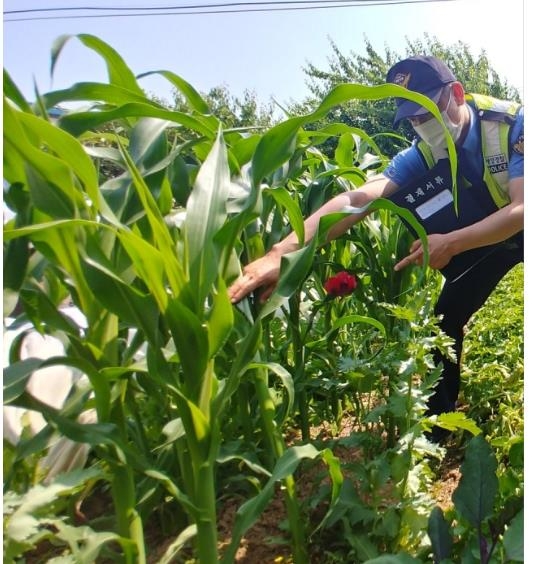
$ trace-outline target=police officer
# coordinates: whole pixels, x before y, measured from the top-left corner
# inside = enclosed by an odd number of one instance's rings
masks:
[[[441,326],[445,333],[454,339],[457,361],[453,362],[436,352],[436,361],[444,364],[442,377],[429,401],[429,415],[454,411],[460,387],[460,362],[463,339],[463,328],[471,316],[482,306],[498,283],[511,268],[523,260],[523,169],[524,157],[523,108],[515,103],[475,94],[466,94],[462,85],[443,61],[431,56],[414,56],[396,63],[387,73],[387,81],[428,96],[436,103],[446,126],[455,143],[458,156],[458,193],[470,194],[470,200],[460,201],[461,218],[454,211],[454,206],[445,192],[428,203],[420,219],[428,233],[429,265],[445,274],[445,282],[435,308],[436,314],[443,316]],[[341,211],[347,206],[362,208],[377,197],[390,197],[399,203],[398,195],[416,180],[428,174],[448,157],[445,134],[442,126],[426,108],[404,98],[396,98],[397,110],[393,124],[408,119],[418,136],[412,145],[395,156],[383,173],[372,178],[357,190],[340,194],[328,201],[305,221],[305,238],[309,242],[318,227],[320,218],[327,214]],[[282,255],[299,249],[298,237],[293,233],[271,248],[265,256],[245,266],[243,273],[229,288],[230,299],[235,303],[261,286],[260,300],[268,299],[278,280]],[[418,239],[413,242],[408,255],[400,260],[393,268],[398,271],[412,264],[422,264],[423,252],[422,242]],[[334,239],[368,214],[364,211],[348,216],[336,224],[329,233],[329,239]],[[444,434],[439,427],[434,427],[433,438],[439,441]]]

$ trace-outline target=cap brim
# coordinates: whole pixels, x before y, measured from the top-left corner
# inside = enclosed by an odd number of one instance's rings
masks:
[[[428,109],[416,103],[406,99],[400,99],[401,101],[394,118],[393,126],[396,127],[401,120],[423,114],[428,113]],[[427,92],[421,93],[430,98],[436,103],[439,101],[444,84]]]

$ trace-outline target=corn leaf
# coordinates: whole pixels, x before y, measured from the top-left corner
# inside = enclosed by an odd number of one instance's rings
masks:
[[[220,417],[227,403],[239,386],[240,378],[254,360],[261,342],[261,323],[258,318],[254,324],[250,325],[246,322],[236,324],[236,329],[242,331],[242,337],[236,344],[236,349],[237,353],[231,364],[229,373],[224,381],[224,385],[220,387],[217,395],[213,401],[212,406],[213,417]]]
[[[98,180],[96,171],[92,162],[78,141],[60,129],[46,121],[31,114],[25,113],[19,113],[18,118],[23,128],[34,135],[38,136],[39,144],[44,143],[59,158],[64,162],[69,164],[86,191],[95,206],[99,206],[101,198],[98,188]]]
[[[116,315],[123,322],[130,326],[142,329],[149,342],[154,345],[158,345],[158,325],[159,311],[157,302],[151,294],[144,294],[111,270],[111,265],[106,265],[102,257],[98,260],[87,257],[84,262],[84,272],[88,285],[97,299],[105,308]]]
[[[218,278],[217,288],[212,294],[213,304],[208,314],[206,323],[208,331],[209,345],[209,358],[213,358],[216,353],[220,350],[233,329],[234,319],[233,309],[227,293],[227,288],[222,278]]]
[[[74,37],[80,40],[86,46],[102,56],[105,61],[107,67],[109,80],[111,84],[124,88],[141,95],[145,94],[138,84],[134,74],[121,57],[112,47],[97,37],[89,34],[79,34],[77,35],[63,35],[57,38],[52,47],[50,75],[53,76],[54,70],[61,52],[68,41]]]
[[[98,111],[78,112],[64,115],[58,121],[59,126],[73,135],[78,136],[87,131],[112,121],[133,117],[150,117],[162,119],[174,124],[183,126],[211,139],[215,136],[218,123],[216,119],[211,120],[195,117],[181,112],[168,110],[152,105],[146,100],[132,100],[127,97],[117,97],[115,102],[119,107],[112,109],[102,109]],[[97,99],[107,99],[108,92],[99,86],[103,91],[99,97],[92,87],[87,87],[87,92],[80,87],[75,96],[66,96],[68,102],[72,98],[83,100],[87,99],[89,93]]]
[[[177,259],[175,246],[162,215],[154,198],[144,180],[137,169],[127,151],[121,149],[122,155],[126,163],[133,180],[133,184],[141,201],[152,231],[153,244],[159,251],[163,260],[163,265],[166,276],[166,281],[161,277],[157,291],[160,296],[164,290],[162,284],[169,282],[174,295],[178,295],[183,291],[186,284],[186,276],[181,264]]]
[[[163,254],[151,244],[138,235],[130,231],[124,230],[118,231],[118,237],[132,261],[136,273],[150,290],[155,299],[161,312],[167,309],[168,295],[165,289],[165,260]]]
[[[279,420],[280,426],[290,414],[293,407],[295,396],[294,380],[292,376],[282,365],[271,362],[253,362],[247,367],[251,369],[258,368],[263,368],[268,370],[278,376],[286,390],[288,398],[284,414]]]
[[[186,216],[184,227],[190,278],[192,290],[196,292],[196,306],[200,312],[205,299],[218,274],[218,260],[215,250],[214,238],[217,232],[224,224],[226,217],[226,201],[229,193],[230,179],[226,147],[220,130],[212,149],[199,171],[192,191],[187,203]]]
[[[3,87],[4,95],[18,106],[22,111],[27,112],[31,112],[31,108],[21,92],[13,81],[11,77],[8,72],[4,68],[3,73]]]
[[[183,94],[190,107],[197,112],[206,114],[210,111],[208,105],[192,85],[182,78],[174,73],[166,70],[161,70],[157,71],[152,71],[141,74],[137,76],[138,79],[155,74],[158,74],[164,77],[175,86],[177,90]]]
[[[288,160],[294,153],[296,147],[297,135],[300,127],[306,122],[306,118],[292,118],[273,127],[261,137],[253,156],[251,173],[253,186],[259,187],[261,183],[265,178]]]
[[[12,403],[24,393],[27,383],[34,372],[43,366],[43,360],[35,358],[29,358],[13,363],[3,369],[3,398],[4,404],[8,405]]]
[[[228,564],[232,563],[241,538],[245,533],[256,521],[271,499],[275,483],[293,474],[302,460],[307,459],[314,459],[318,456],[322,456],[322,452],[317,450],[312,444],[288,448],[278,460],[271,476],[260,493],[240,506],[237,512],[232,533],[232,540],[222,559],[222,564]],[[330,456],[324,456],[325,462],[332,464],[333,471],[330,476],[336,482],[335,491],[339,491],[341,474],[339,468],[339,461]]]
[[[303,246],[305,237],[304,228],[304,221],[301,209],[298,204],[290,195],[287,189],[279,186],[278,188],[268,189],[264,192],[271,195],[277,203],[277,204],[283,208],[287,214],[290,224],[298,239],[299,245]]]
[[[182,364],[185,380],[187,384],[187,397],[198,399],[205,372],[208,364],[209,350],[209,341],[206,327],[198,317],[178,299],[170,299],[164,314],[173,338],[174,343]]]
[[[51,217],[72,217],[73,204],[85,207],[83,195],[75,189],[73,181],[74,174],[71,168],[61,159],[40,150],[31,143],[16,114],[4,97],[4,142],[8,145],[10,152],[15,152],[24,165],[18,167],[18,174],[25,170],[26,174],[21,178],[8,177],[7,180],[12,183],[16,182],[27,183],[28,170],[36,171],[32,178],[40,187],[34,189],[34,196],[40,197],[39,202],[47,211]],[[58,205],[58,210],[54,211],[54,206],[48,205],[47,198],[42,197],[39,188],[47,191],[48,196],[55,201],[54,205]],[[61,190],[51,189],[52,184]]]

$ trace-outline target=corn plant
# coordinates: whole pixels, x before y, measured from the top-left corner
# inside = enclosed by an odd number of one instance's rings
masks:
[[[260,135],[226,130],[192,86],[172,72],[160,71],[183,95],[191,111],[171,111],[146,96],[129,67],[108,44],[84,33],[76,38],[105,59],[109,83],[83,82],[61,91],[38,93],[31,105],[4,72],[4,156],[5,200],[15,215],[4,229],[5,301],[7,314],[18,313],[18,321],[30,320],[37,331],[60,335],[67,347],[65,357],[20,360],[15,349],[4,377],[6,403],[42,412],[50,426],[16,450],[15,461],[42,450],[54,431],[91,446],[106,471],[102,479],[109,482],[116,516],[121,555],[125,562],[146,562],[144,526],[154,507],[169,496],[181,510],[184,530],[174,545],[180,546],[184,538],[196,537],[196,555],[203,564],[219,560],[216,514],[217,491],[216,472],[227,437],[223,429],[233,405],[257,406],[262,431],[248,428],[246,413],[236,427],[255,441],[258,434],[266,455],[259,473],[270,477],[238,513],[232,543],[224,558],[231,561],[241,535],[253,524],[271,496],[276,482],[284,482],[295,563],[307,562],[306,537],[299,515],[293,474],[301,459],[320,457],[327,463],[332,479],[333,507],[340,492],[339,464],[328,449],[318,450],[308,444],[286,449],[282,433],[306,361],[295,322],[293,375],[271,359],[266,332],[268,321],[289,298],[301,290],[332,225],[347,214],[325,216],[317,234],[307,246],[285,258],[280,281],[270,301],[260,308],[254,302],[232,307],[226,293],[227,285],[239,272],[239,258],[253,259],[292,228],[303,238],[303,216],[298,203],[304,197],[304,212],[316,208],[334,187],[349,189],[365,181],[365,166],[353,166],[351,154],[361,158],[374,143],[365,133],[339,124],[306,133],[305,125],[320,118],[332,107],[354,98],[377,99],[398,94],[423,104],[440,119],[436,106],[420,95],[390,84],[378,86],[342,85],[333,90],[312,114],[290,118]],[[25,385],[35,369],[56,364],[73,366],[88,378],[57,411],[26,392]],[[65,114],[54,124],[49,117],[50,107],[66,102],[84,102],[90,105]],[[340,137],[333,165],[314,146],[333,136]],[[87,327],[80,327],[60,311],[64,302],[73,303],[86,317]],[[52,49],[52,73],[70,37],[60,37]],[[281,381],[286,409],[277,412],[273,381]],[[83,424],[76,418],[87,409],[96,409],[97,423]],[[274,227],[262,237],[255,228],[258,218]],[[405,213],[388,202],[376,201],[373,208]],[[341,316],[334,321],[337,330],[356,320]],[[150,406],[148,423],[138,405]],[[383,167],[383,159],[377,151],[373,163]],[[368,315],[367,322],[382,330]],[[301,417],[308,406],[300,404]],[[425,233],[414,223],[424,241]]]

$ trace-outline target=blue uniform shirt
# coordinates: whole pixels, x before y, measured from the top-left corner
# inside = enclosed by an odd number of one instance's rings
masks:
[[[416,147],[417,140],[415,140],[410,147],[400,152],[393,158],[383,174],[388,178],[400,186],[404,185],[426,172],[427,166]],[[512,127],[510,139],[510,147],[509,178],[524,177],[524,157],[523,153],[513,149],[514,145],[523,142],[524,132],[524,114],[522,106],[516,115],[515,123]],[[468,106],[471,116],[469,130],[461,148],[472,167],[482,176],[481,142],[478,124],[478,118],[472,108]]]

